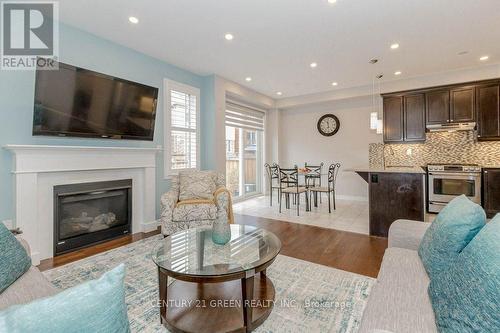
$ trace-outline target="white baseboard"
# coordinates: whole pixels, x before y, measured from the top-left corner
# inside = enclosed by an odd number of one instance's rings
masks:
[[[368,197],[361,196],[357,196],[341,195],[336,195],[336,198],[342,200],[358,201],[362,202],[366,202],[368,201]]]
[[[40,264],[40,253],[38,252],[31,252],[30,255],[32,263],[32,265],[36,266]]]
[[[368,202],[368,197],[360,196],[341,195],[340,195],[336,194],[336,199],[343,200],[355,201],[362,202]],[[268,197],[270,196],[266,195],[264,196]]]
[[[160,221],[159,220],[156,220],[148,222],[141,222],[142,232],[150,232],[156,230],[159,225],[160,225]]]

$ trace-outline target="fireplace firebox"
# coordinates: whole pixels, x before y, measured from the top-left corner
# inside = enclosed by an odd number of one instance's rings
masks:
[[[132,179],[64,185],[54,186],[54,256],[118,237],[131,232],[132,206]]]

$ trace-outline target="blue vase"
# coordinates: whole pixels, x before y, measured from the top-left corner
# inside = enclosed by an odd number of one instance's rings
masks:
[[[218,218],[213,222],[212,233],[212,239],[214,243],[220,245],[224,245],[230,241],[231,237],[231,232],[230,225],[227,220],[227,218]]]

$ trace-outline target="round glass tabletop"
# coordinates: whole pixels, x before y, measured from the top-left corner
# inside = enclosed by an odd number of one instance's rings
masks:
[[[181,231],[167,237],[153,250],[152,257],[154,262],[161,268],[179,275],[216,276],[241,272],[253,269],[274,259],[280,251],[281,243],[277,236],[270,232],[254,226],[231,224],[231,239],[226,245],[217,245],[212,240],[212,227],[200,227]]]

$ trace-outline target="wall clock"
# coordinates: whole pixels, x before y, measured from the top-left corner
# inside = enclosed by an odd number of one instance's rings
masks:
[[[318,121],[317,126],[318,131],[324,136],[331,136],[335,135],[338,131],[340,127],[340,122],[338,118],[334,115],[332,114],[326,114],[321,117]]]

